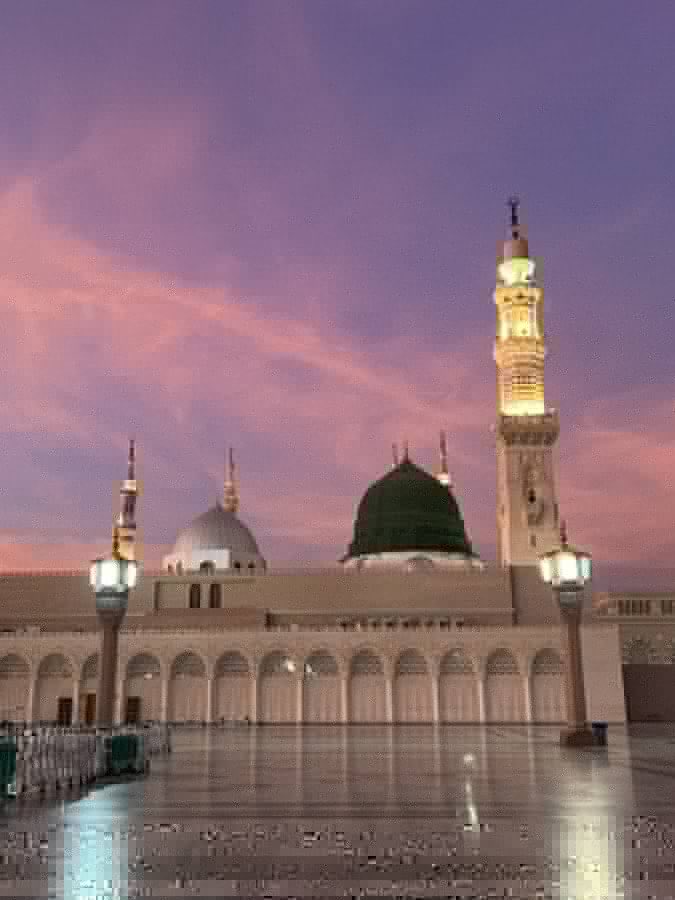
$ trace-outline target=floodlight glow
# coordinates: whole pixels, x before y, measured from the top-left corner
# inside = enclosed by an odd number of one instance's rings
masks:
[[[503,261],[498,267],[498,273],[499,277],[504,284],[508,286],[530,282],[534,276],[535,268],[535,264],[531,259],[522,257],[517,257]]]

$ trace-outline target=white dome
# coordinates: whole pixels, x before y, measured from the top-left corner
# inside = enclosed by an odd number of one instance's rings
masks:
[[[182,556],[188,556],[202,550],[227,550],[252,556],[260,556],[260,552],[251,531],[238,519],[235,513],[225,510],[220,504],[216,505],[196,518],[179,535],[175,543],[173,553]]]

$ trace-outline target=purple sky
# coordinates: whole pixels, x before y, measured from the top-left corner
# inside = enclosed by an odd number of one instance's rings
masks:
[[[4,9],[0,49],[0,266],[3,337],[0,408],[4,460],[0,512],[0,567],[80,566],[109,543],[113,481],[123,476],[126,436],[135,433],[144,492],[139,511],[148,562],[155,565],[180,528],[220,496],[223,448],[234,444],[241,482],[242,512],[271,564],[335,561],[350,541],[355,506],[367,485],[388,470],[391,441],[409,438],[413,460],[435,470],[439,428],[448,430],[452,474],[471,537],[483,558],[493,559],[495,540],[493,301],[495,252],[506,223],[505,198],[519,192],[532,252],[543,260],[548,341],[547,403],[561,409],[560,500],[574,541],[589,548],[598,562],[670,565],[673,550],[675,429],[673,422],[673,236],[675,232],[673,2],[590,4],[471,4],[384,0],[292,3],[154,2],[22,2]]]

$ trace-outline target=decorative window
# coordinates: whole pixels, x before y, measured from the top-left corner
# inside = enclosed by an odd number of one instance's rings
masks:
[[[200,573],[211,575],[215,574],[215,563],[212,561],[201,561],[199,568]]]

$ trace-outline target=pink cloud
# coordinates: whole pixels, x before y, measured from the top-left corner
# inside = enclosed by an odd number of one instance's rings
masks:
[[[0,306],[5,324],[0,423],[6,434],[32,434],[37,442],[54,435],[94,454],[112,444],[122,457],[131,423],[140,444],[143,464],[154,476],[155,493],[145,494],[140,511],[150,538],[146,557],[156,565],[165,547],[152,537],[156,523],[171,511],[171,487],[182,482],[178,449],[203,481],[220,479],[221,441],[253,440],[263,447],[269,462],[255,474],[243,468],[244,518],[254,518],[270,539],[320,547],[329,560],[339,556],[349,541],[354,508],[365,485],[387,471],[391,441],[407,438],[419,462],[433,466],[438,428],[449,430],[453,465],[462,471],[466,493],[477,497],[467,524],[477,544],[494,544],[494,452],[487,431],[494,417],[494,377],[489,334],[468,333],[446,350],[432,350],[412,334],[366,346],[335,326],[330,312],[340,301],[338,281],[316,264],[291,272],[284,286],[287,313],[271,312],[258,298],[243,296],[225,275],[221,286],[184,284],[161,271],[148,271],[57,224],[45,212],[40,178],[25,178],[0,197]],[[563,409],[560,470],[561,502],[576,536],[601,558],[647,560],[667,547],[674,499],[670,472],[675,445],[670,384],[608,402],[592,402],[581,417]],[[46,173],[47,181],[90,166],[123,201],[133,203],[140,177],[157,159],[151,192],[190,165],[199,130],[198,119],[178,137],[175,124],[162,118],[117,129],[114,117],[100,126],[71,157]],[[2,567],[73,565],[108,546],[108,504],[103,505],[99,533],[50,543],[45,526],[13,538],[12,510],[4,507],[2,524],[9,536],[0,547]],[[69,485],[77,472],[48,473],[27,459],[55,516],[66,516],[65,530],[78,536],[79,521],[68,518]],[[139,422],[137,409],[115,406],[120,376],[138,388],[149,418]],[[195,437],[203,420],[222,422],[222,429],[205,444]],[[101,485],[103,497],[113,486]]]

